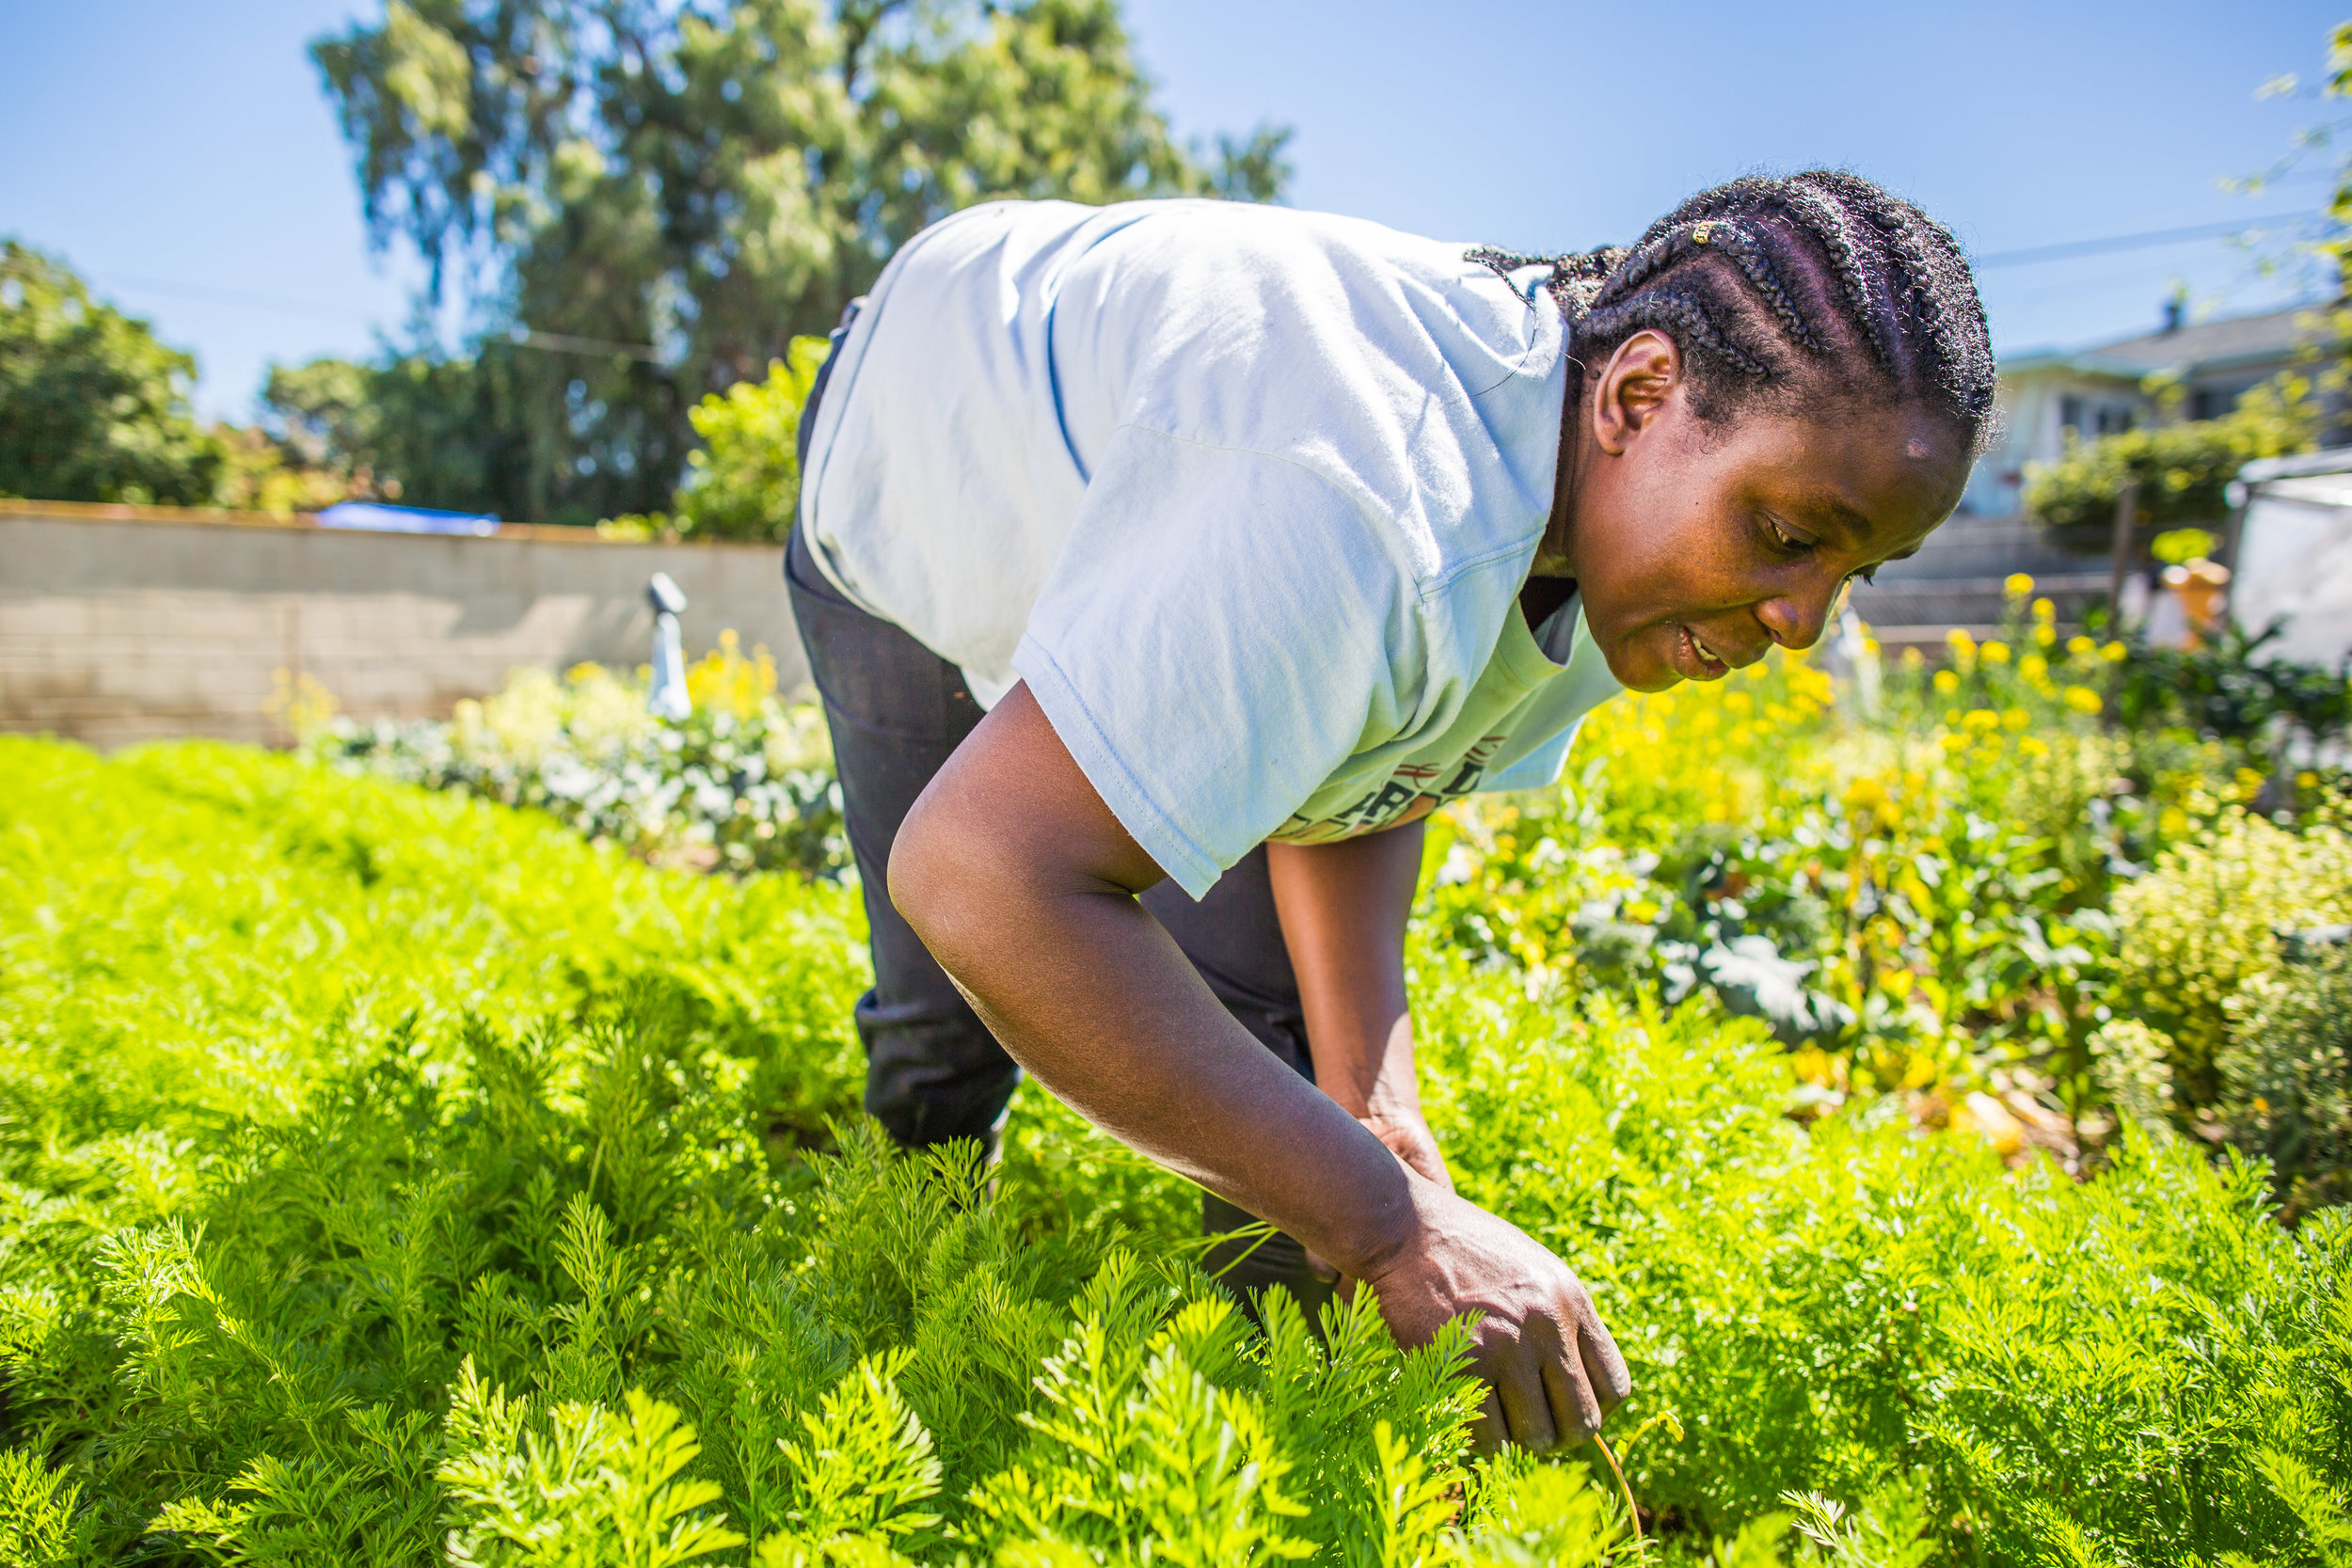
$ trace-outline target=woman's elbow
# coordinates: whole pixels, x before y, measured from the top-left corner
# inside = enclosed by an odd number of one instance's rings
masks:
[[[954,868],[952,810],[928,788],[916,800],[901,823],[890,847],[886,869],[886,889],[891,905],[927,944],[933,944],[933,929],[945,920],[946,904],[953,898]]]

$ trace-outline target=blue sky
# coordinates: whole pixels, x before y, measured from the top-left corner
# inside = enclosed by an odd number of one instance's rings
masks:
[[[2315,80],[2334,10],[2296,0],[2250,6],[2050,3],[1954,9],[1871,3],[1405,4],[1374,0],[1127,0],[1138,52],[1181,135],[1195,135],[1272,120],[1295,126],[1294,201],[1442,236],[1542,250],[1628,238],[1691,189],[1757,167],[1849,165],[1919,200],[1980,254],[2315,209],[2327,191],[2313,177],[2249,201],[2216,182],[2268,165],[2325,107],[2308,97],[2257,102],[2255,88],[2287,71]],[[0,230],[65,256],[109,296],[200,357],[205,412],[245,418],[267,361],[368,353],[382,334],[402,335],[418,270],[410,257],[369,255],[347,156],[303,44],[374,7],[343,0],[78,0],[71,6],[12,0],[0,68]],[[2092,341],[2154,326],[2160,301],[2179,279],[2203,308],[2235,314],[2285,297],[2226,242],[2204,240],[1982,272],[1997,343],[2005,351]]]

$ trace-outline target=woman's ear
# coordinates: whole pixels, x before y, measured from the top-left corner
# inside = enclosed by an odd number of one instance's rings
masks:
[[[1616,349],[1603,370],[1591,404],[1594,437],[1603,451],[1621,456],[1637,434],[1652,422],[1684,374],[1679,349],[1671,338],[1651,328],[1634,333]]]

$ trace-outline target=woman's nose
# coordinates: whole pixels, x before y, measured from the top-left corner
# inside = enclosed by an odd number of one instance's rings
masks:
[[[1822,635],[1835,592],[1830,594],[1773,597],[1763,602],[1756,609],[1757,617],[1775,641],[1785,647],[1800,649],[1811,647]]]

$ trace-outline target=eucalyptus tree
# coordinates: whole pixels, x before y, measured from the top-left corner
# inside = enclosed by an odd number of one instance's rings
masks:
[[[686,413],[703,394],[763,374],[796,335],[825,332],[903,240],[949,211],[996,196],[1062,197],[1089,201],[1180,193],[1266,199],[1279,194],[1285,132],[1263,129],[1206,153],[1181,146],[1152,102],[1114,0],[390,0],[381,16],[311,46],[350,142],[373,240],[411,242],[429,265],[431,304],[455,294],[477,335],[471,364],[499,381],[499,394],[465,400],[516,423],[500,446],[528,471],[485,482],[536,516],[579,518],[665,508],[693,438]],[[488,438],[478,420],[453,438]]]

